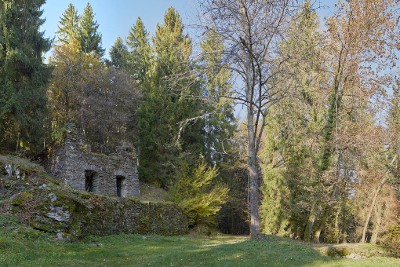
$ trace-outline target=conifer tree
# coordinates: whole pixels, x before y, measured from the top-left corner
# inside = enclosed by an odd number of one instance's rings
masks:
[[[203,85],[206,111],[209,114],[205,120],[205,127],[204,131],[205,137],[205,156],[209,162],[219,162],[228,161],[228,155],[230,148],[230,140],[236,127],[236,124],[233,112],[233,101],[230,92],[232,88],[230,81],[230,76],[229,68],[223,62],[223,42],[221,38],[215,30],[211,29],[206,33],[206,38],[201,44],[203,59],[203,63],[204,71],[203,75],[204,83]]]
[[[142,85],[144,97],[144,101],[139,108],[138,116],[140,140],[139,149],[139,156],[140,160],[139,173],[144,180],[151,181],[166,186],[174,180],[176,169],[179,163],[179,158],[190,155],[195,156],[200,154],[199,147],[203,147],[201,132],[202,128],[199,123],[192,123],[183,127],[188,118],[199,116],[199,103],[194,100],[200,91],[194,76],[189,74],[190,63],[189,59],[192,49],[191,41],[189,37],[183,34],[183,26],[179,13],[170,7],[164,17],[164,24],[157,26],[156,34],[153,38],[153,46],[154,59],[148,81]],[[187,156],[185,160],[190,160]]]
[[[78,13],[75,7],[72,3],[70,3],[60,19],[58,30],[56,33],[57,35],[59,44],[62,45],[68,44],[74,41],[78,40],[79,32],[79,18]]]
[[[88,2],[84,9],[83,14],[79,18],[79,39],[81,47],[83,52],[87,53],[91,53],[93,52],[101,58],[104,54],[104,50],[102,47],[102,37],[98,30],[99,25],[96,20],[95,22],[93,9]]]
[[[53,140],[61,141],[65,124],[71,122],[77,122],[76,118],[78,117],[77,112],[79,112],[79,98],[82,93],[82,85],[88,82],[94,74],[102,67],[98,53],[90,53],[83,51],[81,33],[83,32],[81,27],[82,21],[82,17],[78,16],[74,6],[70,4],[64,14],[60,19],[60,23],[59,30],[56,37],[58,41],[54,47],[53,53],[49,59],[50,63],[54,66],[53,75],[48,89],[49,105],[51,113],[52,129],[52,134]],[[87,7],[87,14],[92,13],[91,8]]]
[[[150,52],[151,54],[150,46],[148,38],[148,33],[140,17],[138,17],[135,23],[130,30],[126,42],[129,49],[128,66],[129,70],[135,75],[139,83],[143,83],[147,74],[149,68],[150,62]]]
[[[293,21],[287,34],[288,38],[280,44],[280,57],[288,59],[280,66],[282,70],[280,80],[281,87],[276,88],[281,91],[283,87],[290,87],[288,97],[283,99],[270,109],[269,122],[266,130],[265,143],[262,153],[264,158],[262,166],[264,177],[264,196],[262,208],[263,231],[269,234],[289,232],[301,227],[306,218],[305,211],[310,212],[312,200],[318,198],[321,191],[316,188],[321,185],[317,183],[316,172],[316,163],[320,147],[313,144],[320,143],[324,124],[324,101],[326,97],[320,87],[326,77],[320,70],[323,66],[322,37],[319,31],[318,18],[309,1],[306,1],[302,8]],[[312,188],[312,192],[319,192],[315,194],[308,193],[307,188]],[[302,210],[297,206],[302,202]],[[291,220],[291,228],[287,228]]]
[[[41,7],[45,1],[43,0],[21,1],[10,0],[0,2],[0,43],[1,47],[0,58],[0,150],[21,150],[32,153],[43,144],[44,132],[44,121],[47,113],[46,106],[46,88],[50,75],[50,69],[43,62],[43,55],[50,49],[51,41],[44,37],[44,32],[40,32],[40,28],[44,21],[41,17],[43,13]]]
[[[123,38],[118,37],[113,46],[111,47],[110,52],[111,64],[117,68],[126,68],[128,63],[128,50],[122,39]]]

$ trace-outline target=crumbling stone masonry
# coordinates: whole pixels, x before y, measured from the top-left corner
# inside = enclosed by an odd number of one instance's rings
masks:
[[[121,142],[114,153],[108,155],[91,152],[90,146],[86,140],[80,136],[72,129],[68,131],[64,144],[54,150],[50,161],[49,172],[54,176],[60,179],[66,184],[76,189],[103,195],[123,197],[135,196],[139,196],[140,190],[137,169],[137,162],[134,149],[132,145],[126,142]]]

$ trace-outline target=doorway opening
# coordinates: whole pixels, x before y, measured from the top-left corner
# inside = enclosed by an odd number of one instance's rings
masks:
[[[125,177],[123,176],[116,176],[117,195],[119,197],[124,197],[126,193],[124,192],[126,191],[125,188]]]
[[[85,170],[85,191],[90,192],[94,192],[95,190],[95,182],[97,175],[97,173],[95,171],[91,170]]]

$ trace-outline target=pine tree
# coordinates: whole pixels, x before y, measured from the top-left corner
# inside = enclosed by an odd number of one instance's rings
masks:
[[[126,68],[128,63],[128,50],[122,39],[123,38],[118,37],[113,46],[111,47],[110,52],[111,64],[117,68]]]
[[[79,18],[78,13],[75,7],[72,3],[70,3],[60,19],[58,30],[56,33],[57,35],[57,40],[61,46],[78,40],[79,32]]]
[[[93,52],[100,57],[104,56],[104,51],[105,51],[102,47],[102,37],[98,30],[99,25],[96,20],[95,22],[93,9],[89,3],[86,4],[83,14],[79,17],[79,39],[81,47],[83,52],[87,53],[91,53]]]
[[[135,75],[139,83],[143,83],[147,74],[149,68],[150,62],[150,46],[148,38],[148,33],[140,17],[139,16],[135,23],[130,30],[126,42],[130,53],[128,63],[128,67],[131,72]]]
[[[192,50],[191,40],[188,35],[183,34],[184,29],[180,15],[174,8],[170,7],[165,14],[164,19],[164,25],[157,25],[155,36],[153,37],[154,51],[156,55],[156,71],[157,77],[160,82],[164,77],[187,69],[189,60]]]
[[[43,63],[43,55],[50,49],[51,41],[44,37],[44,32],[40,32],[40,28],[44,21],[41,17],[43,13],[41,7],[45,0],[19,1],[11,0],[0,2],[0,43],[1,47],[0,56],[0,145],[0,149],[22,151],[36,153],[42,143],[45,134],[44,127],[47,113],[46,106],[47,102],[46,93],[46,88],[50,75],[50,68]]]
[[[291,234],[301,227],[308,218],[305,211],[310,212],[314,200],[320,197],[316,175],[316,163],[321,147],[314,145],[322,142],[321,137],[324,124],[324,91],[320,90],[320,86],[324,83],[325,75],[319,71],[323,66],[321,45],[322,37],[318,30],[318,18],[309,1],[306,2],[293,21],[287,34],[288,38],[280,44],[280,57],[288,59],[279,67],[283,70],[279,82],[281,86],[275,89],[280,90],[285,87],[291,88],[286,99],[282,100],[270,109],[265,137],[265,145],[262,150],[263,162],[262,166],[264,177],[262,212],[263,232],[270,234]],[[317,193],[313,194],[309,193],[310,190]],[[315,218],[309,218],[314,223]],[[289,220],[291,228],[288,228]]]
[[[233,100],[229,98],[231,89],[229,67],[222,63],[223,51],[223,43],[221,37],[212,29],[206,33],[206,38],[201,44],[203,59],[204,71],[203,76],[204,82],[203,82],[205,102],[204,106],[208,115],[205,121],[205,155],[208,161],[218,163],[224,161],[228,161],[227,153],[230,149],[230,140],[236,127],[236,124],[233,112]]]
[[[50,85],[48,89],[49,105],[51,113],[52,129],[52,136],[54,141],[61,141],[62,139],[65,124],[72,122],[79,124],[78,115],[80,109],[79,105],[82,92],[85,86],[98,70],[102,67],[100,59],[98,54],[85,52],[82,46],[83,42],[81,37],[82,31],[82,17],[77,15],[74,5],[69,5],[59,23],[60,24],[57,36],[59,42],[53,48],[53,52],[49,60],[54,67],[53,73]],[[90,15],[90,7],[86,13]]]
[[[190,38],[183,34],[183,26],[179,13],[170,7],[164,16],[164,24],[157,26],[157,30],[153,40],[153,48],[154,58],[148,80],[142,85],[144,97],[144,101],[139,108],[138,116],[140,140],[139,149],[140,166],[139,171],[142,178],[166,186],[176,178],[175,171],[179,164],[179,158],[186,156],[185,160],[190,161],[189,157],[198,157],[203,147],[202,126],[196,122],[186,123],[189,118],[193,118],[199,115],[200,103],[195,100],[200,91],[194,76],[189,73],[190,67],[189,59],[192,49]]]

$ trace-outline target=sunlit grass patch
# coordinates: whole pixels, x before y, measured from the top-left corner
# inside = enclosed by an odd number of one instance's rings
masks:
[[[168,237],[151,235],[147,236],[139,235],[120,235],[100,237],[92,237],[76,242],[58,241],[49,236],[34,239],[21,235],[0,230],[0,266],[293,266],[400,266],[400,259],[385,257],[376,257],[357,259],[351,259],[333,258],[323,255],[320,251],[309,244],[288,239],[273,237],[258,241],[251,240],[247,237],[222,235],[209,237],[193,236],[182,236]],[[363,251],[377,248],[367,245],[362,245],[359,249]]]

